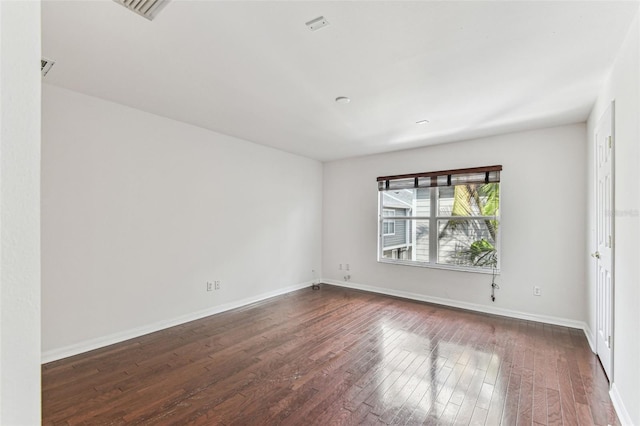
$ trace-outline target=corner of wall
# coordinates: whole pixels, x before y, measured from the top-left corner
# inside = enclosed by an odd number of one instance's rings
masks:
[[[0,53],[0,169],[0,209],[1,213],[0,238],[0,343],[0,424],[15,425],[40,424],[41,402],[40,368],[39,364],[41,335],[40,260],[40,193],[41,107],[41,74],[36,64],[41,56],[40,18],[41,12],[40,2],[14,2],[0,1],[0,38],[2,42]]]

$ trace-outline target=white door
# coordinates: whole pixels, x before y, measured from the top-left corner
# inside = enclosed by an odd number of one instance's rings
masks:
[[[607,376],[611,381],[612,368],[613,334],[613,256],[614,216],[613,151],[614,147],[613,130],[614,105],[613,102],[601,117],[595,130],[596,187],[596,250],[593,254],[596,265],[596,352]]]

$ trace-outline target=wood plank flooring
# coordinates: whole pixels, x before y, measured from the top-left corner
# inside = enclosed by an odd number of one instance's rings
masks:
[[[323,285],[320,290],[306,289],[77,356],[46,364],[42,369],[43,425],[91,424],[100,425],[136,424],[151,425],[352,425],[356,424],[557,425],[620,425],[608,395],[608,383],[581,330],[499,317]]]

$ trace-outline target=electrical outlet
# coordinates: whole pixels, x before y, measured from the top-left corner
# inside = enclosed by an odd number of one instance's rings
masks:
[[[350,265],[348,264],[346,264],[346,269],[345,267],[346,271],[350,271]]]
[[[212,283],[210,282],[206,282],[206,291],[212,291]]]
[[[343,264],[339,264],[339,268],[337,269],[342,270],[343,268]]]
[[[537,286],[534,286],[533,289],[533,295],[536,296],[541,296],[541,287]]]
[[[219,281],[214,281],[214,286],[215,290],[220,290],[221,288],[221,282]]]

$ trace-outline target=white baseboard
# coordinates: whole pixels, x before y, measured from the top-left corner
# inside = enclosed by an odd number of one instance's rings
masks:
[[[311,286],[313,282],[309,281],[225,304],[216,306],[168,320],[161,321],[133,329],[89,340],[44,352],[41,360],[43,364],[76,355],[165,329],[219,313],[242,307],[277,296],[285,294]],[[480,312],[568,327],[582,329],[591,349],[595,353],[594,337],[590,328],[586,322],[529,313],[519,311],[490,307],[482,305],[391,289],[329,279],[322,279],[317,282],[381,294]],[[610,394],[611,400],[623,426],[633,424],[615,384],[611,386]]]
[[[634,423],[632,422],[631,417],[625,406],[621,397],[619,393],[615,383],[613,383],[610,390],[609,394],[616,412],[622,425],[625,426],[633,426]]]
[[[96,338],[59,348],[43,352],[41,362],[47,363],[124,341],[212,315],[241,307],[260,301],[311,286],[312,281],[299,284],[221,305],[216,306],[168,320],[161,321],[133,329]],[[566,319],[492,307],[476,304],[397,290],[322,278],[319,282],[355,289],[458,308],[474,311],[551,324],[582,329],[593,352],[594,351],[593,336],[588,326],[585,322]]]
[[[310,281],[258,295],[191,313],[175,318],[158,322],[140,327],[92,339],[63,347],[46,351],[42,353],[41,360],[43,364],[83,353],[113,344],[118,343],[178,325],[230,310],[245,306],[270,298],[311,286],[313,282]]]
[[[430,296],[409,292],[354,283],[343,281],[326,279],[322,281],[328,284],[382,294],[431,303],[474,311],[520,319],[533,321],[579,329],[583,330],[587,335],[588,326],[585,322],[557,317],[534,314],[518,311],[499,308],[495,308],[483,305]],[[587,336],[590,346],[591,342]]]
[[[583,331],[584,331],[586,337],[591,350],[594,354],[596,353],[595,338],[595,336],[591,330],[587,323],[585,323]]]

